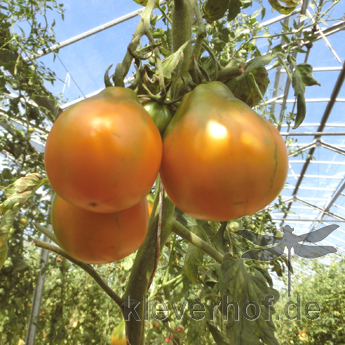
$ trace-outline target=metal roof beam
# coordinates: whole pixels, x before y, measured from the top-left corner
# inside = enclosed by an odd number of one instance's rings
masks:
[[[343,67],[338,77],[331,95],[331,100],[327,105],[319,126],[317,132],[323,132],[326,123],[330,115],[340,91],[344,81],[345,77],[345,61]],[[302,182],[304,174],[305,174],[310,163],[316,148],[314,147],[309,150],[307,158],[301,171],[300,176],[295,186],[293,193],[295,197]],[[286,215],[289,210],[291,206],[291,201],[287,206]],[[319,134],[315,136],[315,139],[320,137]],[[281,227],[283,223],[282,221]]]
[[[320,220],[321,219],[326,215],[330,214],[329,210],[341,194],[345,188],[345,176],[341,182],[340,182],[333,195],[329,201],[325,206],[321,212],[319,216]],[[317,221],[315,226],[317,226],[318,222]]]
[[[333,176],[319,175],[304,175],[305,178],[312,178],[329,179],[342,179],[342,177]],[[295,175],[289,174],[288,177],[298,177],[301,175]]]

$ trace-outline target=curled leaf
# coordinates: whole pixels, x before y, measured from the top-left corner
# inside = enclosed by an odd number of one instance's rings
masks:
[[[148,0],[135,0],[133,1],[142,6],[146,6],[148,2]]]
[[[292,77],[292,85],[294,89],[297,100],[297,113],[294,127],[292,128],[294,129],[298,128],[303,121],[305,117],[306,113],[305,91],[305,86],[322,85],[313,77],[312,72],[313,69],[311,65],[303,63],[296,66],[295,70]]]
[[[203,6],[204,18],[208,23],[211,23],[224,17],[229,5],[229,0],[207,0]]]
[[[300,0],[280,0],[282,1],[276,0],[269,0],[269,2],[273,8],[274,9],[280,13],[286,15],[291,13],[301,2]],[[281,4],[281,3],[282,2],[286,4],[286,5]]]

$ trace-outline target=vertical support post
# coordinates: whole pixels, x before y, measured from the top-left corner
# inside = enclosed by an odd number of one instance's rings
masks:
[[[35,323],[39,314],[42,298],[43,290],[44,292],[45,273],[39,273],[38,277],[38,281],[34,291],[30,317],[29,321],[28,326],[25,342],[26,345],[34,345],[35,343],[36,327]],[[42,248],[40,258],[40,264],[42,268],[47,264],[48,258],[48,250]],[[51,240],[44,236],[44,241],[49,243]],[[48,224],[48,229],[52,232],[52,226]]]

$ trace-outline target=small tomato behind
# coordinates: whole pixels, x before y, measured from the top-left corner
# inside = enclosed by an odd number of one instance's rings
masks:
[[[144,102],[143,105],[144,109],[148,112],[162,135],[163,135],[166,128],[170,122],[172,118],[172,114],[170,110],[164,105],[156,102]]]
[[[26,218],[25,217],[21,217],[19,221],[22,225],[26,226],[28,222]]]

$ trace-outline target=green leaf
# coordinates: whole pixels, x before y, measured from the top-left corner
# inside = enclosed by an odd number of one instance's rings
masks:
[[[135,0],[133,1],[142,6],[146,6],[148,1],[149,0]]]
[[[313,77],[312,72],[313,69],[311,65],[304,63],[296,66],[295,70],[292,77],[292,85],[294,89],[297,100],[297,113],[294,127],[292,128],[294,129],[298,128],[303,121],[305,117],[306,113],[305,91],[305,86],[322,85]]]
[[[210,322],[207,322],[207,325],[210,332],[211,333],[214,340],[217,345],[229,345],[229,344],[226,340],[224,334],[219,331],[217,327]]]
[[[197,284],[198,280],[198,269],[200,265],[202,265],[203,261],[204,253],[198,248],[192,244],[189,244],[188,247],[185,258],[184,265],[185,273],[188,278],[195,284]],[[200,237],[200,238],[205,239],[204,233],[198,228],[200,227],[195,226],[190,230],[194,233]]]
[[[251,107],[256,106],[263,98],[263,96],[266,92],[270,81],[268,77],[268,73],[266,69],[262,66],[253,70],[249,73],[246,73],[242,79],[238,80],[235,77],[226,83],[227,87],[230,89],[234,96],[244,102]]]
[[[266,278],[257,270],[254,275],[247,272],[243,259],[234,259],[230,254],[225,254],[222,266],[222,270],[228,289],[228,302],[234,302],[238,303],[239,309],[239,317],[237,321],[233,316],[229,316],[229,320],[227,324],[227,334],[232,345],[262,344],[263,343],[270,345],[280,345],[274,335],[275,327],[272,321],[272,315],[275,311],[273,307],[265,303],[265,297],[270,295],[277,299],[278,294],[272,292],[276,290],[268,288]],[[243,307],[246,303],[250,303],[246,315]]]
[[[274,9],[280,13],[283,14],[290,14],[297,6],[300,2],[299,0],[298,1],[290,0],[281,1],[287,4],[286,6],[282,5],[279,1],[280,0],[269,0],[269,2],[273,8]]]
[[[8,233],[12,226],[17,213],[27,200],[38,187],[42,185],[42,181],[45,181],[41,175],[37,173],[31,173],[22,178],[19,179],[2,190],[7,199],[0,205],[0,215],[3,215],[0,225],[0,269],[2,268],[7,257],[8,245],[7,246]]]
[[[164,60],[163,61],[162,66],[163,64],[163,71],[164,77],[168,78],[166,79],[171,79],[173,73],[181,61],[183,60],[184,56],[183,52],[190,43],[190,41],[186,41],[175,53],[172,54]]]
[[[27,262],[23,259],[19,259],[16,263],[14,268],[12,272],[15,273],[28,268],[29,266]]]
[[[246,77],[246,75],[252,72],[260,67],[267,65],[275,58],[276,58],[279,53],[275,52],[267,54],[266,54],[262,56],[259,56],[250,61],[250,62],[246,68],[246,69],[240,76],[236,78],[236,81],[239,81],[245,77]]]
[[[265,278],[270,287],[273,287],[273,281],[267,270],[265,268],[255,265],[252,266],[252,267],[260,272]]]
[[[227,20],[230,21],[234,20],[240,12],[241,10],[241,1],[239,0],[230,0],[228,10],[229,10]]]
[[[203,6],[204,18],[208,23],[211,23],[224,17],[229,4],[229,0],[207,0]],[[232,1],[234,0],[230,0],[230,2]]]
[[[227,222],[222,223],[222,224],[214,237],[212,242],[214,243],[216,249],[220,252],[224,254],[227,250],[224,237],[224,232],[226,231],[227,223]]]
[[[7,256],[8,249],[7,236],[8,236],[7,233],[1,233],[0,231],[0,268],[1,270],[6,260]]]
[[[217,232],[219,227],[219,223],[217,222],[209,222],[197,219],[194,218],[184,213],[177,208],[176,209],[176,219],[187,228],[189,227],[198,226],[200,230],[202,230],[204,233],[205,238],[207,238],[206,240],[209,244],[210,240],[209,239],[214,237]]]

